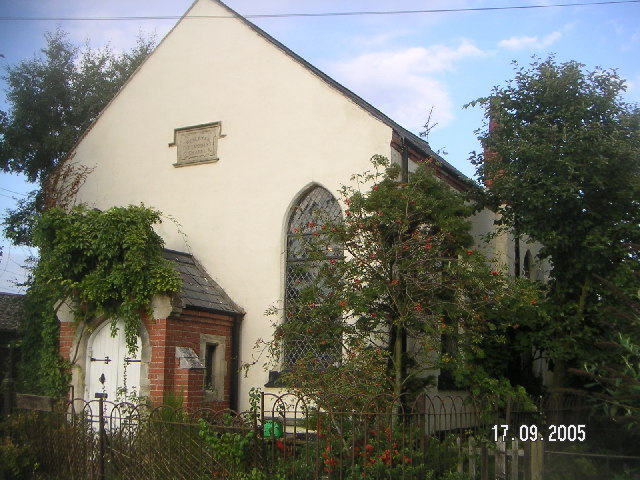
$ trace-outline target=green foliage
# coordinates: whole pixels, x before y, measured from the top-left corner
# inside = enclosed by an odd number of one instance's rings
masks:
[[[226,426],[215,430],[204,419],[198,419],[199,435],[207,444],[219,469],[218,474],[224,478],[230,478],[240,480],[262,480],[267,478],[264,471],[251,466],[258,440],[254,430],[243,428],[232,428],[233,420],[228,416]]]
[[[563,480],[569,478],[578,478],[586,480],[599,480],[603,479],[618,480],[632,480],[637,479],[640,472],[638,461],[618,457],[620,451],[610,450],[596,450],[590,444],[577,443],[561,449],[570,455],[546,455],[545,460],[545,467],[544,478],[550,480]],[[636,456],[637,449],[630,451],[629,456]]]
[[[0,439],[0,478],[25,479],[32,479],[39,468],[35,455],[28,445],[16,443],[10,436],[2,436]]]
[[[36,57],[7,68],[8,98],[11,109],[8,114],[3,112],[0,149],[0,164],[5,171],[25,174],[30,182],[34,182],[46,175],[64,158],[79,137],[151,51],[155,41],[139,37],[138,43],[131,51],[120,54],[114,53],[108,46],[99,50],[93,50],[88,47],[80,48],[70,43],[65,32],[57,30],[46,35],[46,45],[42,50],[43,57]]]
[[[548,301],[541,305],[548,315],[531,333],[534,344],[542,347],[555,363],[557,385],[562,383],[563,366],[589,361],[599,362],[600,351],[591,347],[616,331],[629,332],[635,328],[624,315],[611,316],[611,306],[618,302],[608,284],[628,295],[638,288],[633,272],[639,270],[638,253],[630,247],[640,243],[640,111],[637,106],[627,104],[620,97],[626,86],[616,72],[598,69],[588,72],[577,62],[558,63],[551,57],[544,61],[534,61],[529,68],[517,68],[515,76],[505,87],[496,87],[490,97],[472,102],[484,106],[490,128],[479,135],[486,151],[473,156],[479,178],[488,187],[482,200],[500,211],[504,225],[518,235],[525,235],[543,245],[539,257],[550,259],[553,267]]]
[[[50,440],[47,433],[51,431],[60,432],[60,422],[47,413],[31,411],[19,411],[0,419],[0,479],[35,480],[54,478],[51,474],[51,464],[55,464],[58,459],[47,457],[52,452]],[[59,436],[55,445],[58,446],[64,442]]]
[[[463,479],[467,477],[454,474],[460,460],[460,450],[457,444],[458,435],[443,435],[442,439],[435,436],[429,437],[427,442],[420,421],[416,418],[405,418],[404,423],[392,424],[390,417],[366,421],[366,415],[353,417],[352,422],[348,422],[346,413],[342,419],[321,416],[323,427],[317,444],[304,445],[304,451],[298,451],[298,457],[310,459],[306,463],[316,463],[323,474],[331,478],[356,479],[361,478],[412,479]],[[287,460],[285,467],[289,473],[289,465]]]
[[[2,224],[4,231],[4,236],[10,240],[16,245],[31,245],[30,237],[37,217],[37,212],[42,209],[38,205],[42,203],[39,199],[38,191],[32,191],[24,198],[16,200],[16,208],[12,209],[7,209],[2,219]]]
[[[605,364],[588,364],[581,370],[575,372],[586,377],[592,382],[586,385],[593,390],[591,394],[597,406],[609,417],[615,420],[629,429],[631,433],[640,436],[640,339],[618,333],[617,342],[607,342],[606,346],[614,352]]]
[[[154,39],[140,37],[136,46],[129,51],[119,54],[114,52],[107,46],[98,50],[91,49],[87,46],[80,48],[70,43],[65,32],[57,30],[46,35],[46,46],[41,50],[42,56],[23,61],[7,68],[6,80],[8,85],[7,100],[11,109],[7,112],[0,111],[0,168],[7,172],[24,174],[30,182],[38,182],[42,189],[47,176],[62,162],[83,133],[129,77],[148,55],[155,44]],[[26,201],[9,211],[4,221],[5,235],[18,244],[28,244],[30,235],[29,228],[35,215],[43,209],[45,201],[42,191],[37,189]]]
[[[605,403],[604,407],[607,414],[611,417],[621,419],[632,430],[640,435],[640,339],[619,334],[620,360],[618,369],[608,366],[600,367],[602,374],[595,376],[603,386]]]
[[[485,353],[481,342],[489,335],[504,345],[506,328],[535,307],[532,303],[537,294],[528,282],[505,275],[478,251],[471,248],[469,210],[458,193],[434,175],[433,165],[421,165],[405,184],[399,180],[400,168],[382,157],[373,157],[374,171],[354,176],[355,185],[342,187],[341,193],[347,208],[344,220],[334,222],[322,220],[299,226],[299,243],[312,260],[298,267],[308,274],[309,282],[299,284],[298,296],[286,307],[285,320],[277,325],[273,341],[269,345],[271,357],[278,362],[291,339],[314,346],[307,357],[299,360],[287,375],[293,386],[307,393],[392,393],[396,395],[419,392],[429,380],[430,372],[437,368],[455,373],[460,387],[482,383],[493,373],[487,368],[478,368]],[[327,259],[327,251],[344,246],[345,259]],[[342,359],[335,358],[336,342],[344,354]],[[405,348],[405,337],[412,344]],[[280,316],[275,308],[268,312]]]
[[[180,281],[171,264],[161,256],[162,240],[153,230],[152,226],[160,221],[160,212],[141,206],[115,207],[103,212],[80,206],[68,212],[56,208],[48,210],[40,216],[34,230],[34,244],[39,248],[40,258],[33,272],[27,295],[28,314],[26,319],[23,351],[31,352],[23,360],[24,369],[23,380],[29,387],[51,393],[65,386],[60,368],[60,359],[57,353],[58,323],[55,317],[55,306],[62,300],[74,307],[77,321],[86,322],[100,316],[124,321],[126,343],[130,352],[135,352],[141,316],[152,315],[150,303],[154,294],[177,292],[180,287]]]
[[[59,330],[59,323],[55,315],[54,306],[59,299],[52,292],[45,288],[37,288],[34,283],[27,291],[25,298],[25,315],[22,321],[22,332],[21,351],[30,353],[26,355],[22,354],[18,372],[18,384],[21,391],[58,397],[65,393],[69,385],[68,365],[63,361],[58,352]]]

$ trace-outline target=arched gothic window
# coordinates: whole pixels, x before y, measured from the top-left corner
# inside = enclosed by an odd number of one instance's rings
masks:
[[[317,274],[317,258],[312,261],[305,246],[306,241],[313,235],[323,235],[322,225],[328,222],[338,222],[342,217],[340,206],[334,196],[327,190],[319,186],[314,186],[304,193],[290,214],[287,230],[286,265],[285,274],[285,311],[294,299],[299,295],[301,290],[312,282]],[[311,355],[317,358],[323,363],[334,363],[339,357],[339,341],[336,341],[336,348],[327,353],[327,347],[323,348],[321,353],[317,345],[309,338],[287,338],[285,342],[284,369],[289,368],[300,359]],[[329,245],[325,261],[342,258],[343,252],[341,245]]]

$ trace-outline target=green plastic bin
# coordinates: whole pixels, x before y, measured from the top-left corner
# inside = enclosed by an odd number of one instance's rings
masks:
[[[276,421],[269,420],[264,423],[263,428],[263,438],[269,438],[273,437],[276,438],[281,438],[283,435],[283,429],[282,424]]]

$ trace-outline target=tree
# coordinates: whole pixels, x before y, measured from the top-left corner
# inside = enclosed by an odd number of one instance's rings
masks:
[[[480,360],[485,354],[481,342],[490,335],[499,343],[505,339],[505,331],[519,317],[534,309],[535,293],[524,280],[501,274],[496,266],[472,247],[469,218],[471,213],[460,195],[434,174],[435,165],[422,164],[406,183],[399,180],[400,168],[383,157],[373,157],[375,171],[353,176],[356,185],[343,187],[341,193],[348,208],[339,222],[321,218],[300,226],[297,248],[306,249],[311,260],[299,267],[309,274],[300,283],[296,297],[285,307],[284,320],[277,323],[273,342],[269,344],[271,356],[277,361],[286,355],[287,342],[304,342],[311,346],[286,375],[292,386],[306,393],[327,392],[417,394],[431,380],[437,367],[450,373],[459,387],[494,389],[508,388],[507,384],[491,378],[493,373]],[[344,258],[330,258],[326,253],[344,248]],[[281,312],[274,307],[270,312],[281,319]]]
[[[88,46],[80,48],[71,44],[63,31],[57,30],[46,35],[46,45],[42,50],[43,56],[23,61],[7,68],[6,80],[8,84],[7,100],[10,106],[9,112],[0,112],[0,167],[6,172],[25,174],[28,181],[38,184],[39,188],[15,209],[8,212],[3,222],[6,236],[17,244],[29,244],[34,215],[42,211],[46,203],[46,181],[56,168],[60,168],[74,144],[125,82],[151,51],[155,43],[152,38],[139,37],[137,45],[127,52],[118,55],[107,46],[96,51]]]
[[[638,254],[630,246],[640,241],[640,109],[624,102],[621,97],[626,85],[615,71],[596,69],[588,73],[578,62],[558,63],[551,57],[544,61],[535,61],[527,68],[517,67],[515,77],[505,87],[495,87],[490,97],[476,100],[471,105],[480,104],[486,108],[486,124],[479,137],[486,151],[472,157],[479,179],[487,186],[484,202],[501,212],[504,226],[519,236],[523,234],[543,245],[539,257],[551,259],[552,267],[549,296],[545,306],[549,319],[538,326],[534,341],[544,348],[554,365],[554,386],[565,384],[564,374],[567,366],[595,360],[599,353],[592,345],[606,338],[610,332],[627,332],[635,327],[622,316],[612,316],[607,313],[617,301],[608,284],[627,294],[637,288],[633,273],[638,270]]]
[[[611,283],[605,280],[601,279],[618,300],[618,304],[609,306],[608,315],[617,318],[623,318],[632,327],[626,333],[616,332],[604,341],[600,342],[596,347],[609,353],[603,361],[593,364],[587,363],[580,368],[571,370],[576,374],[588,380],[593,403],[609,417],[625,426],[635,435],[640,435],[640,289],[630,296],[624,293]],[[640,286],[640,272],[636,272],[636,284]],[[635,252],[640,251],[640,245],[631,245]]]

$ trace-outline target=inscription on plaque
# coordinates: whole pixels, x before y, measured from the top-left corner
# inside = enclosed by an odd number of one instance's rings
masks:
[[[181,128],[175,130],[175,142],[169,146],[177,146],[177,163],[173,165],[177,167],[196,164],[216,162],[218,160],[217,153],[217,144],[220,137],[221,124],[215,123],[197,126]]]

